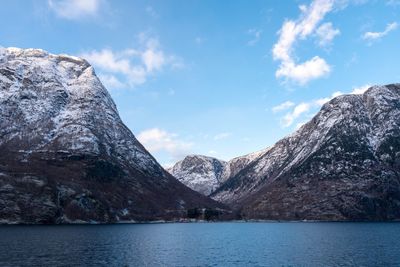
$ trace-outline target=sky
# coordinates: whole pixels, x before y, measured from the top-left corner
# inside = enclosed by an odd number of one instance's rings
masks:
[[[400,0],[285,0],[279,1],[249,0],[162,0],[131,0],[3,0],[0,12],[0,47],[40,48],[55,54],[68,54],[85,58],[94,66],[96,73],[113,97],[123,121],[162,165],[169,166],[189,154],[202,154],[226,160],[266,148],[297,129],[315,115],[323,104],[338,95],[346,93],[362,93],[370,85],[400,82],[400,72],[397,64],[400,60]]]

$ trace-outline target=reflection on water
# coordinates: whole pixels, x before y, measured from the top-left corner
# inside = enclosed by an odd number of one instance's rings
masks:
[[[194,223],[192,224],[160,224],[61,226],[0,226],[0,266],[355,266],[400,266],[400,223]]]

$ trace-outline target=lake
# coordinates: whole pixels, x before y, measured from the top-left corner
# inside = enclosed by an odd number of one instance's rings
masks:
[[[0,266],[400,266],[400,223],[235,223],[190,223],[99,225],[33,226],[0,226]]]

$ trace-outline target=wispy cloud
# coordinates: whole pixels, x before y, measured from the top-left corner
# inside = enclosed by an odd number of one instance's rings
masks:
[[[189,153],[192,147],[193,147],[193,143],[183,141],[179,139],[179,135],[165,131],[165,130],[157,128],[151,128],[141,132],[137,135],[137,139],[145,146],[147,150],[153,153],[163,151],[169,153],[172,159],[177,159]]]
[[[262,30],[258,29],[250,29],[247,31],[247,35],[248,34],[253,38],[246,43],[250,46],[253,46],[260,40],[262,32]]]
[[[124,88],[125,86],[125,84],[119,80],[118,79],[118,78],[111,74],[103,74],[101,73],[97,76],[99,76],[99,78],[102,82],[105,87],[110,89],[115,88]]]
[[[272,110],[273,114],[274,113],[280,112],[286,110],[295,105],[296,104],[290,101],[286,101],[278,105],[273,107]]]
[[[370,84],[368,84],[358,87],[353,88],[353,90],[349,93],[352,94],[362,94],[366,92],[371,86]]]
[[[378,32],[368,32],[364,33],[363,38],[365,40],[369,41],[369,42],[381,39],[382,38],[391,32],[397,29],[398,28],[398,24],[397,22],[393,22],[388,24],[387,23],[386,29],[385,27],[384,31]]]
[[[124,88],[133,87],[145,83],[148,77],[149,76],[161,71],[167,66],[174,68],[184,65],[181,60],[175,56],[166,54],[161,48],[157,39],[145,37],[142,36],[139,47],[125,49],[121,51],[117,51],[107,48],[100,50],[94,50],[81,54],[80,56],[88,60],[95,68],[99,70],[99,76],[103,83],[111,88]]]
[[[217,141],[218,140],[226,139],[227,138],[231,136],[233,134],[229,132],[225,132],[217,134],[212,138]]]
[[[285,115],[282,120],[282,124],[284,127],[288,127],[292,125],[294,121],[295,120],[303,114],[307,112],[311,109],[312,105],[311,104],[313,103],[307,103],[303,102],[295,106],[293,110]]]
[[[280,65],[276,73],[276,78],[283,78],[303,85],[314,79],[316,79],[326,75],[331,71],[331,68],[323,58],[316,56],[302,63],[297,63],[293,55],[293,46],[299,39],[304,40],[306,39],[315,32],[320,22],[324,19],[325,15],[333,10],[334,2],[333,0],[314,0],[309,6],[303,5],[300,6],[301,13],[300,18],[295,21],[293,20],[286,20],[283,24],[279,32],[279,40],[273,47],[272,51],[274,60],[280,61]],[[331,24],[325,24],[320,31],[330,31],[329,42],[337,35]],[[323,42],[327,42],[326,38]]]
[[[302,102],[296,105],[293,102],[293,109],[288,112],[281,118],[281,125],[286,128],[287,127],[292,126],[294,122],[301,118],[303,121],[296,123],[296,129],[300,127],[306,122],[304,116],[311,116],[315,114],[321,106],[328,102],[332,99],[336,97],[345,94],[340,91],[336,91],[329,96],[317,99],[312,100],[307,102]],[[353,90],[348,94],[362,94],[371,86],[368,84],[362,86],[353,88]]]
[[[153,18],[159,18],[159,16],[155,9],[151,6],[147,6],[145,9],[147,13],[148,14]]]
[[[316,34],[319,40],[318,41],[318,45],[324,47],[330,45],[335,37],[340,34],[340,30],[334,28],[331,22],[330,22],[322,24],[316,31]]]
[[[102,0],[48,0],[48,5],[51,10],[55,12],[57,16],[68,19],[74,20],[97,15],[100,9],[100,5],[102,4]]]

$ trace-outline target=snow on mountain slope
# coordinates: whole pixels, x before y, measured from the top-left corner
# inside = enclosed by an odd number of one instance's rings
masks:
[[[227,166],[227,162],[210,157],[198,155],[191,155],[184,158],[184,159],[178,162],[172,167],[167,170],[176,178],[187,186],[200,193],[204,195],[208,195],[216,189],[227,178],[226,174]]]
[[[118,157],[124,157],[131,161],[136,167],[160,174],[162,173],[160,166],[144,149],[135,138],[124,139],[127,135],[131,135],[121,121],[114,103],[107,91],[96,77],[93,69],[85,60],[70,56],[49,54],[42,50],[10,48],[0,50],[1,86],[0,97],[2,101],[1,112],[4,117],[12,115],[19,119],[14,122],[2,119],[0,133],[2,137],[0,144],[9,143],[14,143],[14,149],[27,156],[32,152],[51,151],[54,143],[60,144],[67,150],[83,151],[96,155],[104,151],[108,155],[112,154],[110,143],[114,147]],[[19,141],[25,138],[32,140],[40,140],[40,142],[29,143]],[[94,130],[102,129],[95,135]],[[76,135],[71,139],[71,134]],[[98,124],[94,125],[95,120]]]
[[[293,134],[278,142],[236,175],[230,178],[212,194],[213,198],[238,207],[244,216],[256,218],[277,219],[330,219],[337,220],[360,219],[387,219],[400,218],[399,206],[400,200],[399,172],[400,156],[400,84],[394,84],[383,86],[374,86],[361,95],[345,95],[337,97],[324,105],[319,113],[310,121]]]
[[[199,155],[191,155],[186,157],[181,161],[177,162],[173,167],[166,169],[181,182],[194,190],[208,196],[226,181],[226,180],[235,175],[252,161],[262,155],[267,150],[263,150],[258,152],[253,153],[243,156],[234,158],[228,162],[211,157]]]
[[[242,156],[237,157],[232,159],[228,162],[229,168],[228,177],[227,179],[236,175],[253,161],[257,159],[267,152],[270,148],[268,146],[268,148]]]
[[[36,223],[59,223],[95,221],[102,222],[115,222],[125,220],[150,220],[186,216],[186,210],[195,207],[218,207],[217,203],[185,187],[164,170],[137,140],[121,120],[114,102],[95,74],[89,63],[83,59],[64,55],[54,55],[38,49],[0,48],[0,151],[0,220],[13,222]]]

